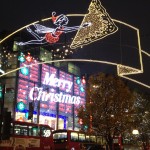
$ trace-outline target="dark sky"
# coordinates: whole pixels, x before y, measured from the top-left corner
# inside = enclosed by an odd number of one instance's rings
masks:
[[[87,13],[88,8],[91,1],[92,0],[42,0],[44,1],[38,0],[29,0],[23,1],[13,0],[1,0],[0,11],[0,32],[3,30],[9,30],[12,32],[22,27],[23,26],[35,21],[40,20],[40,19],[50,17],[52,11],[56,11],[58,15],[59,14],[63,13],[64,14],[83,14]],[[143,50],[150,54],[150,13],[149,11],[150,1],[148,0],[101,0],[102,5],[104,6],[111,18],[123,21],[129,24],[138,28],[139,28],[141,37],[141,42],[142,50]],[[134,75],[133,78],[150,86],[150,78],[149,80],[150,74],[149,66],[150,62],[150,57],[142,53],[144,69],[144,73],[139,75]],[[100,64],[95,66],[90,66],[96,68],[93,70],[99,70],[107,72],[111,72],[112,68],[109,66],[104,65]],[[149,89],[141,86],[138,86],[138,84],[132,84],[133,86],[142,88],[146,91],[150,91]],[[88,73],[90,67],[85,67],[85,69]],[[99,45],[102,48],[108,48],[107,46]],[[131,54],[131,57],[127,59],[133,59]],[[92,48],[89,46],[90,47],[85,47],[88,49]],[[97,47],[96,44],[91,45]],[[110,58],[113,55],[111,54]]]

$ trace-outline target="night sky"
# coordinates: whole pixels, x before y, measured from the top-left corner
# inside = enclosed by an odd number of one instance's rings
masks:
[[[0,34],[4,30],[9,30],[11,33],[23,26],[35,21],[42,20],[40,19],[51,17],[51,12],[56,10],[57,14],[83,14],[88,13],[88,8],[91,0],[42,0],[44,1],[37,0],[15,1],[17,0],[12,1],[8,0],[1,0],[0,11]],[[125,22],[137,28],[139,28],[141,41],[141,48],[145,51],[150,54],[150,13],[149,11],[150,1],[146,0],[145,1],[139,0],[101,0],[101,3],[111,18]],[[122,56],[115,54],[115,44],[120,46],[119,39],[115,40],[119,33],[117,34],[89,45],[84,47],[80,52],[74,54],[74,58],[84,58],[91,59],[108,60],[119,63]],[[84,73],[93,73],[101,71],[103,72],[117,74],[116,68],[108,65],[100,64],[82,63],[81,67],[84,69]],[[150,72],[149,67],[150,61],[150,57],[142,53],[143,62],[144,68],[144,73],[137,75],[132,75],[131,77],[150,86]],[[128,81],[133,88],[138,88],[150,93],[149,88],[144,87],[132,82]],[[128,57],[124,56],[126,60],[134,59],[134,55],[128,51]],[[136,63],[131,65],[135,67],[140,67]],[[105,51],[105,49],[110,49],[110,51]]]

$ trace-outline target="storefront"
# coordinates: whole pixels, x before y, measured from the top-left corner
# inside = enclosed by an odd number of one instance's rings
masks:
[[[74,75],[61,70],[49,64],[37,64],[36,60],[32,65],[26,62],[20,63],[20,67],[23,67],[18,71],[17,93],[16,109],[15,120],[18,120],[28,122],[32,121],[33,123],[47,124],[56,129],[72,129],[77,130],[81,127],[78,123],[77,110],[80,106],[85,104],[85,83],[82,82],[80,78]],[[29,103],[33,102],[34,106],[33,120],[28,119],[29,109]]]

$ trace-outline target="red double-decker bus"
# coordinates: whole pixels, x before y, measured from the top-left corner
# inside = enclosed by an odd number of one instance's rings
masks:
[[[30,123],[16,121],[12,123],[11,124],[10,138],[7,140],[0,139],[0,150],[54,150],[54,147],[52,135],[52,131],[53,129],[47,125]]]
[[[113,139],[113,150],[123,150],[123,145],[122,136],[115,136]]]
[[[63,129],[61,130],[57,130],[53,131],[53,138],[55,150],[103,150],[102,145],[104,142],[102,138],[102,137],[99,136],[89,135],[83,132],[78,131],[68,130]]]

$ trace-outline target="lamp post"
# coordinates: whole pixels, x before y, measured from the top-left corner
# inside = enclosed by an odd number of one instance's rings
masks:
[[[139,135],[139,131],[137,129],[133,129],[132,134],[135,135]]]

